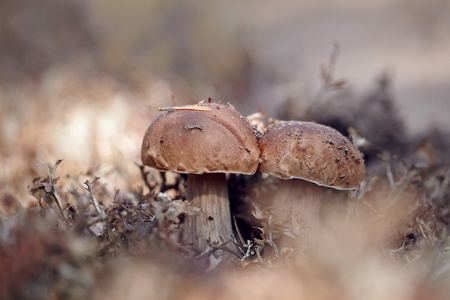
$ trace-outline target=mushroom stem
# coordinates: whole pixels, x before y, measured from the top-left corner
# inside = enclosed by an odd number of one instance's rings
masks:
[[[319,186],[313,183],[298,179],[292,179],[290,180],[281,180],[277,190],[273,198],[274,211],[277,219],[282,222],[290,222],[294,221],[300,224],[292,224],[290,228],[298,228],[299,232],[295,232],[298,238],[294,243],[304,251],[316,251],[318,247],[318,241],[320,234],[320,212],[321,204],[326,196],[326,191]],[[281,246],[292,246],[292,240],[289,241],[282,239]]]
[[[216,243],[221,244],[227,242],[231,239],[232,233],[230,210],[227,187],[226,176],[222,173],[211,173],[207,174],[189,174],[187,182],[187,200],[192,202],[192,205],[200,209],[199,213],[192,216],[187,217],[184,225],[183,238],[184,244],[192,248],[193,250],[201,252],[205,250],[208,244],[212,244]]]

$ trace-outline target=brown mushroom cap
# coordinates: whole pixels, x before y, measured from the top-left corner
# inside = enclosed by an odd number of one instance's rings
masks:
[[[311,122],[290,121],[280,123],[268,128],[259,141],[259,146],[261,153],[261,162],[258,171],[271,174],[283,179],[298,178],[313,182],[319,185],[341,189],[358,189],[365,173],[364,161],[362,155],[358,150],[349,140],[334,129],[330,127]]]
[[[175,171],[183,173],[235,173],[252,174],[256,172],[258,165],[259,151],[255,135],[252,128],[245,117],[241,116],[231,105],[226,105],[211,103],[199,105],[200,109],[208,106],[211,110],[194,110],[191,105],[189,110],[185,109],[170,110],[162,114],[149,126],[144,137],[141,154],[142,162],[146,165],[162,171]]]

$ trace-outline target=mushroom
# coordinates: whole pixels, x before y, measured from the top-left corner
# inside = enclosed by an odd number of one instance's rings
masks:
[[[150,125],[145,134],[142,146],[141,157],[144,165],[163,171],[173,171],[188,174],[186,198],[194,206],[199,208],[199,213],[192,216],[186,216],[184,224],[182,239],[185,246],[197,252],[204,251],[208,245],[217,243],[221,244],[230,241],[232,234],[231,220],[226,177],[225,173],[255,174],[258,166],[259,152],[256,137],[252,128],[245,117],[241,116],[230,104],[200,103],[196,105],[169,108],[163,113]]]
[[[269,127],[259,139],[260,159],[259,171],[277,176],[285,181],[281,182],[274,198],[278,203],[274,203],[274,206],[279,208],[274,212],[296,212],[302,220],[307,220],[307,225],[310,230],[310,246],[314,248],[314,231],[317,230],[321,198],[324,193],[320,191],[322,186],[342,190],[358,189],[364,177],[365,171],[363,156],[353,144],[336,130],[330,127],[312,122],[290,121],[279,123]]]

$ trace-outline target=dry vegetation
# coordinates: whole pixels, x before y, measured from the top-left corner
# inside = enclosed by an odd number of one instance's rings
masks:
[[[125,9],[138,11],[142,2],[132,1],[125,6],[96,2],[97,8],[82,1],[69,1],[56,5],[54,1],[41,0],[40,8],[51,7],[68,18],[58,18],[51,12],[43,17],[24,1],[0,1],[0,41],[9,47],[0,48],[0,248],[0,299],[390,299],[446,299],[450,292],[450,240],[448,231],[450,216],[450,133],[438,128],[424,136],[407,136],[390,91],[391,78],[383,76],[370,94],[360,99],[333,77],[335,56],[322,70],[322,90],[301,106],[287,100],[279,109],[279,118],[312,120],[333,126],[346,134],[350,126],[360,131],[369,144],[353,130],[354,142],[361,142],[366,161],[367,175],[359,191],[345,192],[315,187],[312,194],[321,199],[320,229],[315,237],[319,246],[314,249],[304,246],[309,235],[308,220],[296,218],[296,212],[273,208],[277,200],[273,198],[279,184],[278,179],[258,173],[253,176],[228,176],[228,184],[239,255],[217,256],[223,245],[214,245],[204,254],[192,253],[178,243],[178,235],[183,226],[183,218],[197,210],[185,202],[185,175],[158,172],[142,166],[139,152],[144,132],[157,113],[157,107],[169,106],[174,102],[173,91],[181,99],[189,99],[199,91],[228,95],[225,99],[242,99],[251,92],[241,82],[250,82],[259,67],[251,63],[251,50],[227,49],[222,61],[211,58],[219,46],[199,49],[193,41],[200,36],[207,35],[223,42],[221,38],[205,29],[212,20],[197,21],[198,10],[176,9],[157,0],[142,13],[154,16],[135,23],[134,35],[115,30],[123,24],[111,22],[110,15],[122,20],[130,17]],[[22,33],[34,27],[38,42],[55,30],[54,21],[61,31],[43,46]],[[218,76],[212,92],[209,81],[201,81],[205,69]],[[150,33],[147,40],[139,40],[147,27],[157,28],[155,24],[164,24]],[[15,10],[23,12],[15,18],[6,18],[2,15]],[[152,59],[143,58],[142,49],[151,49]],[[191,20],[196,20],[186,38],[183,34]],[[162,52],[171,57],[158,60],[156,54]],[[174,16],[181,17],[180,23],[170,23]],[[228,60],[244,62],[229,65]],[[66,41],[66,33],[75,38]],[[165,35],[179,37],[168,40]]]

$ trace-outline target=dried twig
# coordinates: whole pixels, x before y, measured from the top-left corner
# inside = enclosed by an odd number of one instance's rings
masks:
[[[89,192],[89,199],[97,211],[100,216],[103,216],[104,214],[103,210],[100,207],[97,200],[94,195],[93,187],[96,182],[101,178],[96,176],[92,182],[89,182],[89,180],[87,180],[83,183],[88,187],[84,188]]]
[[[328,63],[326,64],[322,64],[320,70],[320,76],[321,84],[319,89],[316,93],[312,98],[313,101],[311,105],[310,110],[314,110],[327,92],[340,89],[344,87],[347,81],[341,78],[339,79],[335,79],[335,70],[338,59],[338,56],[340,51],[340,47],[339,43],[335,42],[332,47]]]
[[[239,238],[239,240],[242,246],[243,244],[244,246],[245,242],[237,225],[237,222],[235,216],[233,216],[234,225]]]
[[[210,248],[205,249],[202,253],[195,257],[196,260],[203,259],[201,258],[207,257],[212,254],[219,250],[222,250],[230,253],[234,255],[240,259],[241,257],[241,256],[232,250],[225,246],[229,243],[233,241],[232,240],[228,240],[230,241],[225,242],[218,246],[209,246]]]
[[[204,111],[210,111],[211,109],[211,107],[206,107],[194,105],[189,105],[185,106],[175,106],[162,108],[158,108],[159,111],[163,111],[178,110],[185,110]]]
[[[60,211],[63,211],[62,203],[60,198],[58,194],[55,189],[54,185],[59,179],[59,177],[55,179],[54,176],[55,173],[57,168],[62,161],[62,159],[56,161],[55,165],[53,166],[49,163],[35,163],[36,167],[38,167],[42,166],[47,167],[48,175],[48,184],[50,185],[45,186],[45,190],[49,193],[53,195],[53,197],[56,201],[55,201],[57,204]],[[44,199],[46,200],[49,198],[53,198],[51,197],[46,196],[48,195],[43,195]],[[39,204],[42,208],[43,207],[41,202],[39,200]]]

